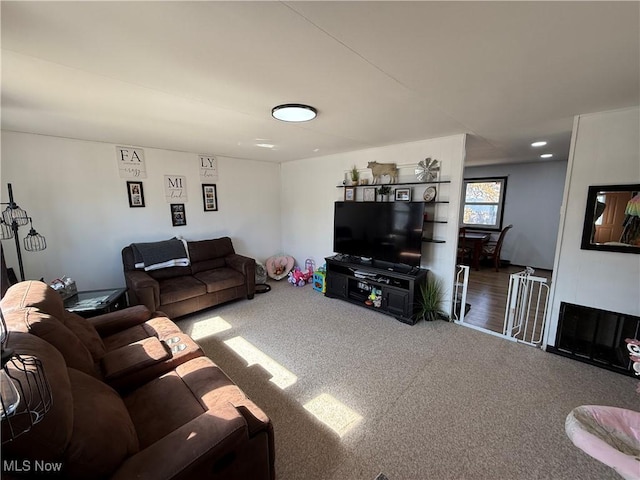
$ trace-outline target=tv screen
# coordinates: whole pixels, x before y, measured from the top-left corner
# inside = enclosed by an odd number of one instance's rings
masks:
[[[424,209],[424,202],[336,202],[334,217],[334,251],[337,253],[373,259],[381,261],[414,266],[420,266],[421,256]]]

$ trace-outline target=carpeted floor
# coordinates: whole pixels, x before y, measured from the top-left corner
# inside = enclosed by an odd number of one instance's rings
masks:
[[[456,479],[618,479],[616,474],[572,445],[564,433],[564,419],[571,409],[582,404],[601,404],[638,409],[640,398],[635,392],[637,380],[443,321],[409,326],[387,316],[338,300],[326,298],[308,286],[297,288],[283,281],[270,283],[273,291],[179,319],[178,324],[195,338],[207,353],[272,419],[275,431],[277,479],[282,480],[372,480],[382,472],[389,480]]]

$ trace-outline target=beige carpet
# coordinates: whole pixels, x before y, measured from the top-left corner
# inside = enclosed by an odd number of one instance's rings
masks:
[[[616,479],[618,475],[573,446],[564,433],[564,419],[571,409],[582,404],[601,404],[638,409],[640,398],[635,392],[637,380],[443,321],[408,326],[392,318],[339,300],[328,299],[308,286],[297,288],[283,281],[271,283],[273,291],[186,317],[177,322],[201,344],[205,351],[272,419],[275,429],[277,478],[281,480],[372,480],[382,472],[391,480],[460,479]]]

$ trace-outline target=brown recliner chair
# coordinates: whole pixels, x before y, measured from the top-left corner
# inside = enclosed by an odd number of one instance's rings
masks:
[[[60,295],[42,281],[25,281],[10,287],[0,302],[8,330],[34,334],[50,343],[61,352],[68,366],[103,380],[119,390],[124,390],[154,378],[189,360],[204,355],[199,346],[172,321],[159,313],[152,314],[145,306],[136,306],[98,316],[88,320],[65,310]]]
[[[196,358],[122,396],[102,381],[77,369],[69,367],[58,350],[42,339],[27,333],[9,332],[6,346],[24,358],[35,357],[41,361],[52,395],[51,408],[28,431],[3,444],[2,454],[4,470],[3,476],[12,477],[22,465],[34,466],[36,461],[53,463],[61,469],[61,478],[78,479],[138,479],[161,480],[195,479],[258,480],[274,478],[273,429],[267,416],[245,396],[212,361],[205,357]],[[15,416],[2,419],[3,442],[8,439],[8,422],[20,418]],[[24,375],[9,362],[7,367],[13,377],[24,379]],[[23,394],[17,412],[21,411],[26,402]],[[37,474],[32,468],[28,475]]]

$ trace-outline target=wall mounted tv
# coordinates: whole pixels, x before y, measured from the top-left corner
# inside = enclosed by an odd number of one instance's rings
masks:
[[[421,256],[424,209],[424,202],[335,202],[334,223],[334,243],[333,248],[336,253],[367,258],[380,261],[413,266],[420,266]]]

